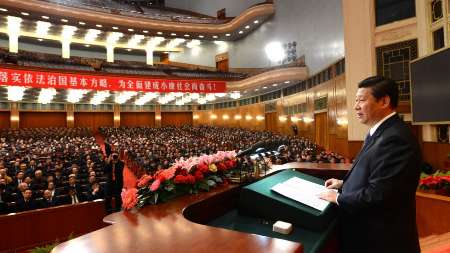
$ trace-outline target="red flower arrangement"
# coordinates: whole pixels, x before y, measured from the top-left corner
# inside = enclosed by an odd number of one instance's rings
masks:
[[[431,191],[441,195],[450,196],[450,172],[444,173],[438,172],[432,175],[426,175],[422,176],[419,182],[419,189],[427,191]]]
[[[181,159],[173,164],[170,168],[156,172],[153,176],[149,175],[142,176],[137,182],[135,187],[122,192],[123,208],[129,210],[135,207],[139,208],[149,204],[156,204],[160,202],[164,202],[181,195],[198,193],[200,191],[209,191],[210,188],[220,184],[227,184],[227,178],[236,166],[235,155],[235,151],[227,152],[220,151],[213,155],[206,155],[199,157],[192,157],[186,160]]]

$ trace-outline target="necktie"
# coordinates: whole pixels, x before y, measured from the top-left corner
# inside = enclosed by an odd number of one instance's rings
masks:
[[[365,151],[367,148],[372,139],[372,137],[369,132],[366,136],[363,147],[361,151],[361,153]]]

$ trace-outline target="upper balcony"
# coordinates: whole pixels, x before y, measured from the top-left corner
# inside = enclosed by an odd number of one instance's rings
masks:
[[[258,27],[272,16],[275,12],[274,2],[269,1],[249,7],[238,16],[230,19],[221,19],[198,15],[197,16],[177,13],[167,9],[159,10],[140,6],[141,12],[126,5],[120,5],[114,1],[84,0],[71,1],[65,0],[29,0],[25,1],[19,0],[1,0],[0,9],[5,15],[20,16],[32,20],[50,21],[54,24],[64,25],[81,26],[86,29],[96,29],[100,28],[105,31],[121,32],[127,34],[143,33],[149,36],[166,36],[190,38],[198,38],[202,40],[217,40],[230,41],[242,38]]]

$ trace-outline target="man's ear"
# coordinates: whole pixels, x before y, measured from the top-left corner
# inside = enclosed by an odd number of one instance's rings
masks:
[[[385,96],[380,99],[382,103],[382,107],[384,108],[388,108],[389,107],[390,109],[390,102],[391,100],[389,96]]]

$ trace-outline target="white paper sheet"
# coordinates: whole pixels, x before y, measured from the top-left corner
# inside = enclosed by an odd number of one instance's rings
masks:
[[[289,179],[272,187],[271,190],[299,202],[314,208],[318,210],[322,211],[328,206],[329,202],[324,200],[320,199],[317,195],[323,192],[330,191],[325,186],[307,181],[297,177],[293,177]]]

